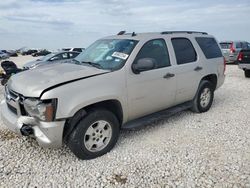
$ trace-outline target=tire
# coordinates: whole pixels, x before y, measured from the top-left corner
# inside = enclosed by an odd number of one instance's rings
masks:
[[[250,78],[250,70],[244,70],[244,73],[246,78]]]
[[[214,87],[212,83],[208,81],[204,80],[202,80],[199,86],[198,91],[193,101],[193,105],[191,109],[193,112],[200,113],[207,112],[210,108],[212,105],[214,97]],[[207,92],[207,96],[206,94]]]
[[[69,136],[67,140],[67,144],[70,149],[78,158],[83,159],[92,159],[103,155],[110,151],[115,145],[118,139],[120,130],[119,122],[116,116],[111,112],[105,109],[97,109],[87,113],[77,124],[76,127]]]

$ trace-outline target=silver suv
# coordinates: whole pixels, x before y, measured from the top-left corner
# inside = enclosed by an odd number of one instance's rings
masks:
[[[98,40],[72,61],[64,64],[54,64],[23,72],[11,77],[5,88],[5,99],[1,103],[1,110],[2,118],[9,129],[21,135],[34,137],[42,147],[58,147],[65,143],[78,158],[85,159],[91,159],[103,155],[112,149],[117,141],[120,129],[125,128],[135,128],[157,118],[164,118],[174,112],[185,109],[190,109],[195,112],[201,113],[209,110],[212,104],[215,90],[223,84],[225,76],[225,66],[221,50],[214,37],[202,32],[171,31],[159,33],[129,34],[122,32],[115,36],[108,37]]]
[[[237,60],[239,53],[242,49],[246,49],[250,47],[250,44],[248,42],[244,41],[222,41],[224,42],[220,42],[220,46],[221,46],[224,57],[225,57],[226,63],[232,64],[237,62]]]

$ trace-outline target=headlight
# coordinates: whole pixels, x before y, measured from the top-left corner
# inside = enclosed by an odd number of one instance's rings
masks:
[[[31,98],[27,99],[25,99],[23,103],[26,111],[30,116],[37,118],[40,120],[48,122],[53,121],[55,116],[57,100],[55,99],[42,101],[37,99]]]

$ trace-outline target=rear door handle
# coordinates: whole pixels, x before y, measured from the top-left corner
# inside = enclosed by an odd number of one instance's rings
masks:
[[[203,69],[202,67],[198,66],[193,70],[195,71],[199,71]]]
[[[174,77],[175,75],[176,74],[168,73],[162,77],[166,79]]]

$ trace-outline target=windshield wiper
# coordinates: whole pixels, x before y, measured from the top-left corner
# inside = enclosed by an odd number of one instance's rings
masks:
[[[85,62],[83,61],[79,63],[86,64],[90,65],[99,69],[102,69],[102,66],[100,64],[91,62]]]

